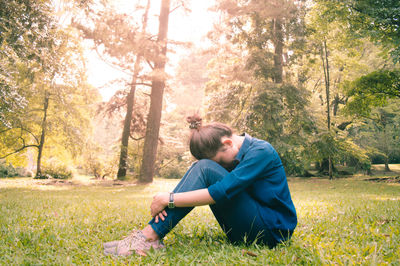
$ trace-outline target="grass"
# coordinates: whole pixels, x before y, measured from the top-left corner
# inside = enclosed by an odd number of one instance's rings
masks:
[[[154,265],[158,264],[179,265],[217,264],[221,265],[322,264],[357,264],[376,265],[385,264],[400,265],[400,183],[377,183],[365,181],[365,175],[349,178],[342,178],[331,181],[319,178],[302,179],[298,178],[290,178],[289,183],[293,199],[298,213],[299,223],[292,240],[271,250],[266,247],[257,245],[237,246],[229,244],[208,207],[196,208],[165,238],[167,249],[160,251],[153,251],[146,257],[133,256],[118,258],[103,255],[102,242],[123,238],[133,228],[143,227],[150,218],[149,207],[153,193],[172,189],[177,181],[157,179],[150,185],[137,185],[127,182],[121,184],[110,181],[93,181],[75,180],[60,184],[45,180],[35,180],[23,178],[9,179],[0,179],[0,265],[70,265],[74,264],[97,265],[120,265],[131,264]],[[242,250],[253,252],[257,256],[252,256]]]

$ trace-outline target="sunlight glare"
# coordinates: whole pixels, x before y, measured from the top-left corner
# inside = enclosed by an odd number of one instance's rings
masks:
[[[204,47],[209,45],[205,37],[208,32],[212,29],[216,17],[215,13],[208,10],[215,2],[215,0],[191,0],[187,6],[192,12],[186,12],[181,8],[176,9],[171,13],[169,22],[168,39],[177,42],[191,42],[196,47]],[[103,62],[94,51],[86,51],[87,58],[88,78],[89,83],[99,89],[104,101],[108,101],[118,88],[115,88],[105,85],[112,80],[124,77],[124,74]],[[168,56],[169,60],[167,66],[167,72],[172,76],[175,67],[179,61],[186,53],[185,48],[174,45],[173,50]],[[152,1],[149,19],[148,31],[156,35],[158,30],[158,17],[161,0],[156,1]],[[134,12],[135,0],[114,0],[110,2],[119,10],[124,13]]]

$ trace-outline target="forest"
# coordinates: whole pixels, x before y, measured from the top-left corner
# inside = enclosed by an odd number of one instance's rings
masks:
[[[229,124],[236,130],[270,142],[279,152],[288,176],[328,176],[332,178],[357,172],[370,173],[372,164],[384,164],[387,172],[390,164],[400,163],[400,72],[398,63],[400,59],[399,2],[392,0],[367,0],[263,1],[217,0],[207,10],[216,20],[206,34],[207,44],[168,38],[169,22],[176,16],[190,18],[192,12],[190,0],[163,1],[153,15],[152,1],[130,1],[131,13],[124,13],[109,1],[42,1],[2,0],[0,13],[0,85],[0,142],[1,176],[31,176],[37,178],[68,178],[74,175],[82,175],[123,180],[132,178],[144,183],[151,182],[154,177],[180,178],[193,160],[188,151],[186,116],[199,112],[208,121],[217,121]],[[87,56],[90,51],[119,72],[120,76],[99,87],[89,84]],[[100,94],[106,90],[113,95],[105,101]]]

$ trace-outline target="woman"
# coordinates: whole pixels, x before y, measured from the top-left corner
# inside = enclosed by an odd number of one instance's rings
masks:
[[[255,242],[265,244],[271,248],[282,242],[287,241],[291,236],[297,224],[296,212],[290,194],[283,166],[278,154],[268,142],[253,138],[247,134],[239,135],[234,134],[231,128],[221,123],[213,123],[202,127],[202,119],[196,115],[187,119],[190,124],[191,131],[190,142],[190,150],[192,154],[198,161],[191,166],[173,191],[161,193],[154,196],[151,206],[151,214],[153,218],[143,230],[132,231],[131,235],[120,241],[109,242],[104,244],[104,254],[129,255],[135,252],[143,256],[151,248],[157,249],[164,247],[161,240],[183,218],[191,211],[194,206],[209,205],[218,222],[228,238],[232,243]]]

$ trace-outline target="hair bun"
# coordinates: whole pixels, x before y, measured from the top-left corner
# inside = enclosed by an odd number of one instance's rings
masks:
[[[195,114],[195,115],[187,117],[187,119],[186,119],[189,124],[189,128],[192,129],[199,129],[202,125],[202,119],[199,115]]]

